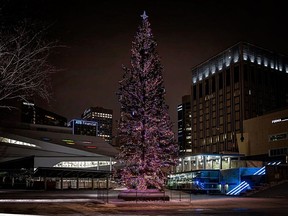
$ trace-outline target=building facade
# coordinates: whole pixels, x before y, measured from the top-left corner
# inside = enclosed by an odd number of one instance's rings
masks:
[[[245,138],[243,142],[240,142],[240,136],[237,136],[238,142],[240,143],[239,148],[239,152],[246,155],[249,158],[258,157],[262,156],[262,158],[268,159],[271,161],[279,160],[283,162],[287,162],[288,150],[288,108],[281,110],[246,120],[244,120],[243,125],[244,130],[243,135]]]
[[[37,106],[33,103],[28,102],[24,102],[22,103],[21,112],[21,122],[25,123],[34,124],[46,125],[67,127],[67,118],[64,117],[52,112],[43,109]]]
[[[178,119],[178,134],[179,154],[181,155],[185,155],[185,153],[190,153],[192,152],[191,145],[191,106],[190,95],[186,95],[182,97],[182,103],[177,107]]]
[[[73,132],[73,134],[80,135],[97,136],[98,134],[98,123],[94,121],[90,121],[79,119],[73,119],[68,123],[68,127],[71,127]]]
[[[92,121],[96,121],[98,124],[98,136],[103,138],[106,141],[111,144],[112,144],[112,140],[113,120],[113,110],[100,107],[93,107],[86,109],[82,115],[82,119]]]
[[[191,102],[191,118],[192,134],[191,145],[192,153],[238,153],[238,147],[240,143],[245,141],[243,126],[243,121],[252,118],[259,116],[271,111],[288,105],[288,64],[287,57],[247,43],[240,42],[192,69]],[[238,135],[241,139],[236,139]]]
[[[116,163],[115,157],[118,153],[117,149],[110,145],[101,138],[94,136],[85,136],[72,134],[72,129],[68,127],[21,123],[10,122],[9,124],[0,121],[0,170],[1,174],[0,179],[0,188],[18,188],[41,189],[86,189],[103,188],[107,187],[108,177],[111,175],[113,167]]]

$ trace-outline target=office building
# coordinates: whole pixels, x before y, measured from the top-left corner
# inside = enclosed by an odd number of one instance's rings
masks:
[[[98,123],[94,121],[90,121],[79,119],[73,119],[68,123],[68,127],[71,127],[73,132],[73,134],[81,135],[96,136],[98,135]]]
[[[288,105],[288,64],[287,57],[248,43],[240,42],[202,63],[196,66],[192,70],[191,101],[191,114],[192,134],[191,145],[192,153],[196,154],[201,153],[238,153],[241,142],[245,142],[244,129],[243,121],[259,116]]]
[[[111,144],[112,144],[112,139],[113,119],[113,112],[111,109],[107,109],[100,107],[91,107],[87,109],[86,109],[82,115],[82,119],[92,121],[96,121],[98,124],[98,136],[103,138],[106,141]]]
[[[67,125],[67,118],[64,117],[52,112],[43,109],[30,102],[24,102],[22,103],[21,112],[21,122],[25,123],[34,124],[48,125],[55,126],[59,126],[66,127]]]
[[[190,95],[186,95],[182,97],[182,103],[177,107],[178,119],[178,137],[179,151],[179,155],[185,155],[185,153],[190,153],[192,152],[191,145],[191,106]]]

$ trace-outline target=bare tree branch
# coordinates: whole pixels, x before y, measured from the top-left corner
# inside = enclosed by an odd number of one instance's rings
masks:
[[[56,43],[46,43],[41,36],[42,32],[41,31],[34,33],[28,30],[27,25],[24,24],[14,29],[14,31],[5,32],[0,32],[0,108],[13,108],[7,104],[6,101],[17,100],[22,100],[26,101],[32,98],[37,95],[48,102],[51,95],[50,74],[56,71],[54,67],[47,61],[51,50],[56,47]]]

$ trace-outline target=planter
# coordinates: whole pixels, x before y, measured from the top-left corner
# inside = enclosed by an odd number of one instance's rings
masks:
[[[129,189],[127,190],[121,191],[118,196],[119,199],[122,199],[126,201],[154,201],[156,200],[169,201],[169,196],[165,194],[165,192],[160,191],[156,189],[139,190]]]

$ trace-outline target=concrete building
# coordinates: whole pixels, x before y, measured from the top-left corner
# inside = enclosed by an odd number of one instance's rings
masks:
[[[281,110],[264,115],[249,119],[243,121],[243,135],[244,139],[242,143],[240,134],[238,134],[237,138],[239,145],[239,152],[243,154],[249,158],[261,159],[265,161],[270,160],[277,159],[285,162],[288,155],[288,108]]]

